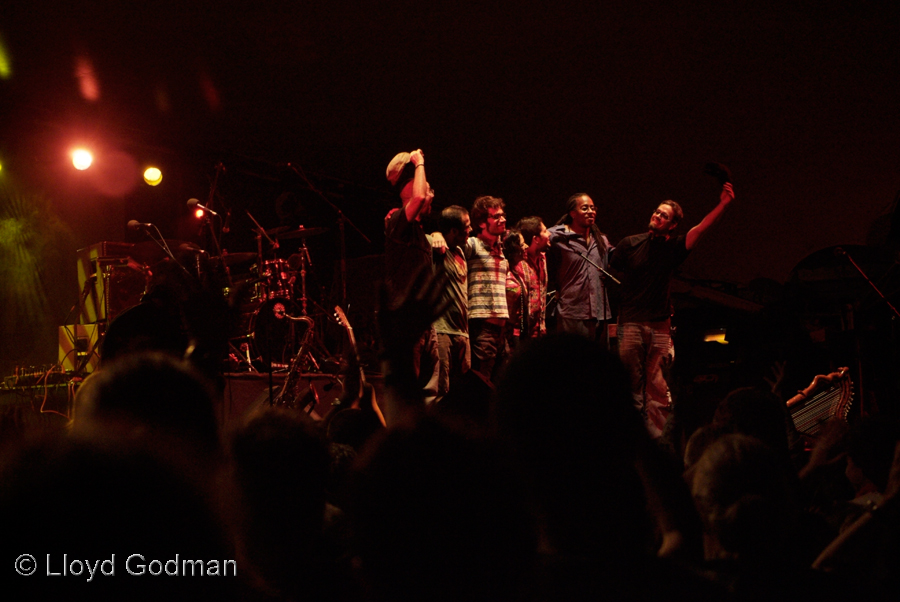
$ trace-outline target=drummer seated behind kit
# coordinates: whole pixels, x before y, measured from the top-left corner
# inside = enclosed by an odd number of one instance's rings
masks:
[[[408,292],[416,275],[425,270],[433,270],[431,244],[421,223],[421,218],[429,213],[434,195],[426,179],[423,154],[421,150],[416,150],[411,153],[401,152],[391,160],[386,171],[387,178],[399,194],[402,204],[401,209],[391,212],[385,220],[385,284],[389,298],[393,304],[399,302]],[[439,364],[436,335],[433,325],[421,335],[414,348],[414,367],[417,378],[423,389],[426,403],[433,401],[436,395],[439,375]]]

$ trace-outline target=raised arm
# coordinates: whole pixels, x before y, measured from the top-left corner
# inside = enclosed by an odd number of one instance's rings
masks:
[[[424,163],[424,155],[421,149],[417,149],[410,154],[410,160],[415,166],[415,173],[413,183],[412,196],[404,208],[406,215],[407,221],[411,222],[415,221],[423,209],[428,191],[428,184],[426,179]]]
[[[687,233],[685,245],[688,250],[691,250],[710,227],[718,221],[731,202],[735,197],[731,183],[725,183],[720,194],[720,200],[717,206],[706,215],[701,222],[694,227]]]

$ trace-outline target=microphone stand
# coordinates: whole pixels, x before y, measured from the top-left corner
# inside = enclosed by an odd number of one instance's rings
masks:
[[[580,253],[580,256],[598,270],[605,276],[610,279],[617,284],[621,285],[621,282],[605,269],[598,265],[594,262],[584,253]]]
[[[208,226],[209,237],[215,250],[215,257],[222,257],[222,251],[219,238],[216,233],[215,227],[208,212],[204,212],[204,219],[201,225],[200,232],[201,237],[204,226]],[[225,171],[224,165],[220,162],[215,165],[215,175],[210,187],[208,199],[205,206],[212,211],[219,178],[221,173]],[[229,287],[233,287],[233,282],[231,277],[230,270],[226,264],[225,269],[226,281]],[[223,234],[226,228],[222,226]]]
[[[216,172],[212,183],[210,187],[209,196],[206,205],[210,210],[214,210],[213,206],[219,178],[220,174],[225,171],[224,165],[220,162],[215,165]],[[217,256],[221,256],[221,249],[219,241],[214,228],[208,215],[205,215],[206,218],[204,223],[209,224],[209,228],[210,234],[216,249]]]
[[[291,162],[285,165],[301,178],[306,183],[310,190],[317,194],[320,198],[338,214],[338,221],[340,240],[340,250],[341,254],[340,258],[341,278],[341,304],[343,308],[347,309],[347,278],[345,224],[349,223],[358,233],[366,243],[371,244],[371,240],[334,204],[326,197],[324,193],[317,189],[302,171],[296,167]]]
[[[157,240],[149,231],[145,231],[148,237],[156,243],[176,265],[178,265],[189,277],[193,274],[176,259],[158,228],[152,224],[151,225],[159,238]]]
[[[582,252],[578,254],[605,276],[617,284],[621,285],[621,282],[610,273],[599,265],[592,261],[585,253]],[[607,286],[604,283],[603,288],[603,292],[604,316],[606,313],[606,309],[609,308],[610,315],[608,320],[611,321],[612,317],[611,307],[609,305]],[[611,350],[608,324],[604,324],[605,331],[603,335],[606,345],[607,351]]]
[[[890,309],[895,318],[900,318],[900,314],[896,308],[846,250],[841,247],[836,247],[834,250],[835,254],[846,258]],[[856,343],[857,361],[857,371],[859,382],[860,415],[865,417],[864,403],[862,369],[862,354],[858,336],[854,333],[854,339]],[[851,323],[852,321],[852,306],[848,306],[851,308]]]
[[[896,318],[900,318],[900,313],[897,309],[882,292],[874,282],[869,277],[863,269],[859,266],[848,252],[841,247],[835,247],[835,254],[845,257],[867,282],[871,287],[885,303],[889,308]]]

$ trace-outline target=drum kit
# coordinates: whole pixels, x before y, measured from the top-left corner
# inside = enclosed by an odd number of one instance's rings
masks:
[[[229,347],[226,371],[301,371],[331,372],[339,367],[340,361],[327,350],[322,337],[328,315],[308,294],[308,276],[313,263],[305,239],[329,232],[327,227],[282,226],[266,229],[247,210],[243,211],[255,226],[256,252],[229,252],[221,247],[220,238],[229,231],[230,208],[213,208],[219,182],[226,169],[220,161],[216,166],[206,205],[193,198],[186,203],[193,210],[202,210],[201,235],[204,239],[203,247],[180,241],[166,240],[155,226],[132,220],[128,225],[129,229],[143,232],[151,239],[133,246],[142,247],[140,260],[146,266],[167,265],[180,276],[199,280],[202,288],[224,292],[230,307],[239,309],[239,317],[233,331],[228,333]],[[334,214],[340,243],[340,305],[347,307],[347,272],[345,231],[348,224],[367,244],[372,241],[321,191],[307,177],[299,165],[285,164]],[[299,249],[286,259],[275,254],[282,242],[299,240]],[[191,257],[192,266],[179,261],[172,250],[184,257]],[[148,294],[153,286],[147,281]]]
[[[213,287],[233,302],[239,313],[229,337],[228,371],[285,371],[299,360],[303,371],[322,371],[321,362],[334,359],[317,335],[316,318],[325,313],[307,294],[307,277],[312,264],[305,238],[327,233],[327,227],[302,227],[296,228],[280,227],[267,230],[256,228],[257,252],[218,252],[216,256],[209,256],[196,244],[159,237],[132,245],[129,251],[129,265],[139,266],[127,272],[137,284],[133,287],[136,292],[124,300],[128,309],[110,327],[112,339],[122,338],[125,347],[130,338],[160,333],[143,333],[143,327],[155,332],[162,328],[146,318],[144,312],[150,311],[143,302],[154,285],[152,278],[161,283],[167,277],[159,274],[162,265],[193,280],[208,281],[215,274]],[[271,241],[271,256],[280,246],[280,241],[300,239],[300,249],[287,259],[267,256],[263,251],[262,239]],[[113,339],[108,347],[112,353],[116,345]],[[113,297],[123,297],[119,289]]]
[[[317,371],[321,368],[312,349],[317,346],[322,355],[329,356],[323,345],[316,345],[315,322],[309,311],[312,303],[307,290],[307,275],[312,264],[305,238],[327,233],[327,227],[301,227],[297,228],[279,227],[267,230],[260,227],[254,230],[257,242],[257,253],[222,253],[221,260],[226,268],[229,280],[240,293],[240,317],[237,333],[231,338],[229,359],[233,370],[261,371],[286,371],[294,359],[302,353],[305,369]],[[269,241],[273,250],[280,248],[280,241],[300,239],[300,248],[289,258],[266,258],[262,243],[264,239]],[[230,296],[233,290],[229,287],[223,292]]]

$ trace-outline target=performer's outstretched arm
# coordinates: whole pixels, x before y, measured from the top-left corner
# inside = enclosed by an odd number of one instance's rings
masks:
[[[724,184],[720,196],[720,201],[717,206],[706,215],[701,222],[694,227],[687,233],[685,244],[686,248],[690,250],[694,247],[702,235],[714,224],[718,221],[723,213],[730,203],[735,198],[731,182]]]
[[[425,206],[425,202],[428,191],[428,184],[426,180],[424,165],[424,155],[420,148],[410,154],[410,162],[416,166],[412,192],[412,196],[408,202],[404,205],[407,221],[412,222],[417,219]]]

